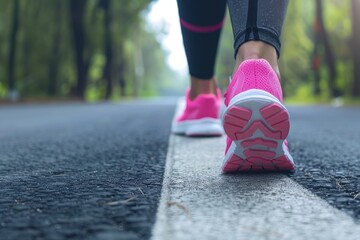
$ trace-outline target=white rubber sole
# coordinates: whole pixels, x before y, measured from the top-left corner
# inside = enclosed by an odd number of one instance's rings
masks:
[[[294,170],[294,162],[284,143],[290,129],[290,121],[288,112],[284,105],[277,99],[269,93],[262,90],[253,89],[244,92],[237,95],[231,100],[222,117],[224,129],[229,138],[233,141],[226,154],[222,168],[224,172],[251,171],[289,171]]]
[[[224,132],[220,119],[208,118],[201,118],[203,119],[191,120],[183,121],[179,122],[173,121],[172,126],[172,132],[175,134],[190,136],[220,136],[224,134]]]

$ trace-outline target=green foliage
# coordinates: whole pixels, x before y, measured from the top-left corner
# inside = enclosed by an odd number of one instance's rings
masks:
[[[321,73],[321,80],[320,82],[321,92],[320,96],[313,96],[314,80],[314,73],[312,67],[312,55],[314,48],[314,41],[313,24],[315,13],[315,1],[289,1],[289,5],[286,19],[283,27],[282,36],[282,47],[280,61],[280,68],[282,81],[286,98],[292,102],[296,101],[303,102],[322,102],[329,101],[330,96],[328,82],[328,74],[326,70],[326,61],[323,50],[321,48],[322,61],[320,73]],[[353,75],[351,40],[351,6],[350,1],[334,0],[323,0],[324,10],[324,19],[331,45],[335,55],[337,74],[336,85],[344,96],[348,96],[351,90]],[[234,64],[233,51],[233,37],[229,17],[227,17],[227,22],[224,28],[220,46],[219,57],[217,67],[217,77],[222,87],[226,87],[228,82],[228,78],[232,72]]]
[[[280,61],[280,65],[282,82],[285,87],[285,91],[287,95],[291,95],[295,93],[295,89],[299,89],[299,85],[309,82],[311,79],[311,55],[313,48],[313,43],[309,35],[312,33],[308,30],[311,28],[311,23],[308,18],[307,14],[311,5],[306,4],[302,1],[290,1],[287,16],[284,25],[282,35],[282,48]]]
[[[105,67],[109,59],[105,53],[106,44],[105,37],[110,32],[112,58],[111,65],[112,99],[131,96],[151,96],[175,92],[174,89],[182,85],[178,79],[186,77],[172,73],[165,62],[167,54],[162,48],[157,36],[164,33],[153,29],[146,23],[144,16],[151,0],[110,0],[109,12],[104,11],[103,0],[86,0],[84,19],[85,47],[84,57],[89,64],[87,75],[87,87],[85,97],[89,102],[105,98],[108,82],[105,72]],[[19,0],[19,27],[16,39],[15,70],[15,86],[21,97],[70,97],[75,96],[75,91],[78,81],[69,9],[71,0]],[[311,63],[314,46],[313,24],[315,13],[315,1],[289,1],[288,14],[283,28],[280,67],[286,97],[290,101],[312,102],[317,101],[323,102],[330,98],[326,65],[323,46],[319,49],[322,62],[320,69],[320,83],[321,95],[313,97],[314,75]],[[353,64],[351,44],[352,29],[350,1],[334,0],[323,0],[325,25],[335,57],[337,74],[336,86],[345,97],[351,94],[353,79]],[[14,0],[0,0],[0,99],[8,96],[8,80],[10,36],[13,17]],[[228,13],[221,40],[216,69],[216,76],[221,87],[226,88],[234,65],[233,36]],[[103,24],[110,13],[110,25],[108,32]]]
[[[290,1],[287,17],[284,25],[282,37],[283,46],[282,49],[282,56],[280,60],[280,64],[283,82],[285,86],[285,91],[287,95],[294,99],[294,95],[299,101],[306,101],[312,96],[314,80],[314,73],[311,65],[314,42],[313,25],[315,10],[315,5],[313,1]],[[343,95],[349,94],[351,87],[351,82],[348,80],[353,78],[352,71],[352,59],[350,43],[351,33],[350,1],[330,0],[332,1],[323,1],[324,9],[324,19],[325,25],[330,41],[331,46],[335,56],[337,73],[336,85]],[[321,102],[325,99],[329,99],[328,73],[325,70],[326,60],[322,48],[320,53],[322,57],[321,76],[320,87],[321,85],[321,94],[318,98],[312,97]],[[304,89],[309,90],[306,97],[304,93]]]
[[[19,2],[19,29],[17,33],[15,64],[15,78],[16,88],[22,98],[40,96],[57,97],[72,96],[78,80],[75,65],[75,59],[69,9],[70,0],[28,0]],[[164,82],[164,78],[168,78],[173,74],[168,68],[165,63],[166,54],[162,49],[155,36],[156,32],[148,30],[143,16],[151,0],[110,0],[110,15],[111,47],[113,58],[111,69],[111,73],[114,86],[114,94],[120,94],[120,79],[124,79],[125,96],[144,95],[156,95]],[[87,82],[86,99],[92,101],[104,98],[107,83],[104,78],[104,69],[106,61],[104,36],[105,32],[104,24],[105,14],[100,5],[103,0],[87,0],[84,14],[85,49],[84,58],[90,63],[87,75]],[[0,98],[7,97],[7,80],[9,37],[12,19],[13,0],[0,0]],[[55,83],[55,93],[50,93],[49,86]],[[55,65],[56,75],[51,75]],[[139,76],[138,68],[142,69]],[[120,96],[113,96],[114,99]]]
[[[217,62],[216,71],[217,79],[221,88],[225,89],[227,86],[229,82],[229,78],[231,75],[233,70],[234,62],[235,64],[233,45],[233,36],[229,14],[227,11],[226,16],[225,24],[224,26],[220,43]]]

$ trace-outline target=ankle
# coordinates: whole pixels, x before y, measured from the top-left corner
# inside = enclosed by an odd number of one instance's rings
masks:
[[[203,94],[212,94],[216,95],[217,84],[215,78],[213,77],[209,79],[202,79],[191,76],[191,82],[190,95],[190,99],[195,99],[198,95]]]
[[[267,60],[275,72],[280,76],[279,72],[278,63],[278,58],[277,53],[274,47],[273,46],[268,44],[261,41],[249,41],[240,46],[236,55],[236,60],[234,70],[233,74],[234,73],[235,73],[242,62],[246,60],[255,59],[263,59]]]

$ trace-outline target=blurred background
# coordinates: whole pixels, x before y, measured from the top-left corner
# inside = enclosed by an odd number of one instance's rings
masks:
[[[0,0],[0,103],[18,102],[83,100],[87,101],[118,100],[139,97],[182,95],[188,83],[186,60],[184,56],[175,0]],[[360,103],[360,0],[317,0],[311,1],[291,0],[289,6],[288,13],[282,34],[281,73],[287,101],[291,103],[327,103],[334,102],[339,105],[346,103]],[[217,78],[221,86],[225,89],[234,64],[233,53],[233,38],[229,19],[227,19],[218,53],[217,70]]]

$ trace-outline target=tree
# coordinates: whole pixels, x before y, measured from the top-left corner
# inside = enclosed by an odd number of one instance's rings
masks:
[[[10,48],[9,46],[8,61],[8,89],[10,93],[10,97],[12,100],[16,100],[15,71],[15,62],[16,52],[17,48],[16,47],[18,30],[19,26],[19,0],[14,0],[13,4],[12,23],[11,31],[9,41]]]
[[[358,97],[360,96],[360,1],[358,0],[352,0],[352,28],[353,32],[352,39],[352,44],[353,60],[354,78],[353,82],[352,95]]]
[[[152,31],[145,21],[143,12],[152,0],[124,0],[120,1],[106,0],[34,0],[30,1],[10,0],[0,0],[0,62],[5,63],[0,65],[0,97],[10,96],[15,97],[17,92],[24,98],[68,97],[73,96],[86,100],[97,100],[101,98],[111,98],[114,93],[119,93],[115,87],[119,87],[121,96],[131,95],[137,83],[135,76],[135,62],[140,62],[135,53],[141,53],[146,62],[146,76],[141,77],[141,85],[138,91],[140,95],[151,93],[157,94],[153,83],[158,82],[164,83],[163,79],[171,79],[161,74],[167,66],[163,62],[165,54],[158,43],[155,31]],[[141,37],[142,41],[136,41]]]
[[[340,93],[339,92],[336,86],[336,81],[337,75],[335,59],[330,43],[329,39],[328,34],[325,27],[323,15],[323,4],[322,0],[316,0],[316,21],[318,25],[318,33],[324,48],[325,60],[327,64],[328,70],[328,82],[331,96],[334,97],[338,97]]]
[[[70,0],[70,8],[71,26],[73,37],[73,45],[75,53],[76,64],[77,74],[76,96],[82,99],[85,97],[85,92],[87,84],[87,75],[88,65],[84,55],[85,49],[85,32],[84,19],[85,9],[87,1],[85,0]]]
[[[149,4],[153,0],[128,0],[124,1],[113,1],[114,8],[118,9],[117,13],[114,17],[114,27],[117,31],[116,45],[116,49],[117,55],[115,60],[115,64],[117,67],[117,77],[120,88],[121,95],[125,95],[125,90],[129,84],[133,90],[133,95],[137,96],[137,86],[138,80],[136,74],[137,65],[133,63],[138,61],[141,57],[140,46],[134,46],[135,45],[139,44],[139,41],[134,41],[133,37],[136,37],[139,33],[139,29],[142,21],[140,15],[141,11],[143,11]],[[126,76],[129,76],[130,74],[132,82],[126,81]],[[130,51],[126,48],[130,45],[134,47]],[[128,38],[130,38],[130,44],[126,44],[129,43]]]
[[[314,47],[312,55],[311,63],[313,72],[314,72],[314,83],[313,94],[317,96],[321,94],[320,82],[321,78],[320,73],[321,62],[320,51],[321,39],[320,28],[319,17],[317,13],[314,19],[313,27],[314,37]],[[318,9],[315,11],[318,12]]]
[[[51,54],[52,53],[49,64],[48,83],[48,94],[51,95],[56,95],[57,93],[58,78],[59,64],[60,45],[62,36],[61,34],[61,30],[62,0],[55,0],[55,3],[53,7],[54,17],[54,25]]]
[[[100,5],[102,8],[104,12],[104,50],[106,61],[103,70],[103,78],[104,78],[106,82],[106,86],[105,99],[109,99],[111,97],[113,90],[112,70],[113,62],[113,56],[112,51],[113,53],[112,44],[111,23],[111,1],[109,0],[100,0]]]

